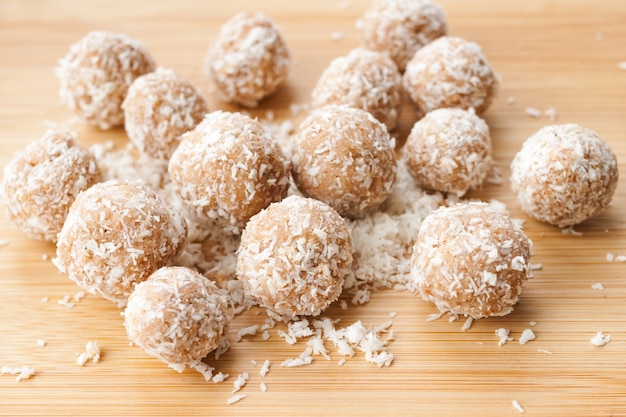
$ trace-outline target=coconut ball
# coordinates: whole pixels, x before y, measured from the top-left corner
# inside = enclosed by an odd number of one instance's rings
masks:
[[[433,302],[441,312],[464,315],[477,319],[485,317],[506,315],[512,311],[522,291],[523,285],[530,275],[530,261],[532,243],[518,226],[505,215],[495,212],[485,203],[464,203],[451,207],[441,207],[423,220],[415,245],[411,261],[411,273],[424,300]]]
[[[438,108],[449,107],[456,107],[465,109],[474,108],[477,114],[481,114],[489,107],[497,87],[497,79],[482,52],[480,46],[475,43],[456,37],[444,36],[427,45],[418,51],[408,64],[403,77],[403,84],[411,99],[418,108],[418,112],[427,113]]]
[[[71,205],[79,193],[102,180],[101,172],[93,155],[85,148],[79,145],[71,132],[63,130],[49,130],[37,141],[30,144],[22,151],[17,153],[12,161],[5,166],[2,184],[5,205],[9,217],[21,232],[34,239],[56,242],[57,236],[61,229]]]
[[[344,220],[334,209],[322,202],[309,198],[292,195],[279,202],[275,203],[251,218],[243,233],[237,255],[237,277],[243,281],[246,294],[262,306],[284,316],[309,315],[316,316],[338,298],[342,290],[345,275],[349,272],[352,261],[353,245],[350,231]]]
[[[215,222],[235,233],[243,229],[249,218],[272,203],[286,197],[289,188],[290,174],[289,163],[279,146],[261,123],[243,114],[218,111],[209,114],[195,129],[185,134],[169,162],[169,171],[174,189],[182,202],[198,222],[208,224]]]
[[[114,180],[110,180],[95,185],[80,194],[72,204],[65,223],[58,237],[57,254],[54,262],[61,272],[66,272],[72,280],[91,293],[97,293],[121,306],[125,305],[128,297],[137,283],[144,281],[156,270],[171,263],[181,251],[186,241],[187,226],[184,218],[174,211],[151,189],[144,184]]]
[[[292,173],[298,189],[306,196],[323,201],[338,211],[342,216],[359,217],[379,207],[391,193],[396,180],[396,159],[392,141],[385,126],[366,111],[346,106],[331,105],[313,111],[302,123],[293,141],[292,148]]]
[[[545,126],[527,139],[513,160],[511,166],[511,187],[522,210],[530,216],[538,220],[561,227],[572,226],[601,213],[610,203],[618,182],[618,167],[616,157],[608,145],[593,131],[575,124]]]
[[[481,186],[493,163],[491,141],[488,127],[485,121],[476,115],[473,111],[454,108],[442,108],[430,112],[423,118],[416,122],[407,139],[403,151],[403,155],[410,173],[416,182],[428,188],[439,191],[453,193],[460,197],[469,190]]]
[[[154,72],[138,77],[131,85],[122,106],[124,111],[125,128],[131,142],[144,154],[155,159],[168,160],[178,145],[182,134],[192,129],[201,122],[208,109],[207,103],[200,92],[188,81],[170,70],[159,68]]]
[[[154,71],[155,63],[143,44],[123,34],[100,31],[93,31],[71,46],[67,55],[59,61],[56,74],[60,81],[60,97],[62,102],[77,113],[85,122],[103,129],[107,129],[124,124],[124,113],[121,106],[129,87],[136,78],[144,74]]]
[[[129,339],[135,344],[141,347],[149,354],[156,357],[181,372],[186,366],[194,366],[222,343],[225,338],[230,320],[227,299],[213,282],[197,272],[183,267],[163,267],[155,272],[145,281],[138,284],[130,296],[124,314],[124,323]]]
[[[318,108],[333,104],[342,104],[362,109],[369,112],[390,130],[396,127],[403,100],[402,78],[395,64],[387,54],[362,48],[355,48],[348,55],[334,59],[323,73],[312,92],[312,108]]]
[[[445,15],[441,7],[429,0],[374,0],[361,19],[357,22],[357,26],[360,30],[363,43],[368,49],[384,52],[388,52],[402,73],[405,69],[406,65],[418,50],[435,39],[445,35],[447,31],[447,27]]]
[[[206,73],[210,78],[217,93],[222,100],[236,103],[249,107],[256,107],[260,100],[274,92],[287,77],[290,63],[290,54],[285,41],[278,26],[268,17],[261,13],[252,14],[244,13],[239,13],[224,23],[216,41],[209,51],[206,60]]]

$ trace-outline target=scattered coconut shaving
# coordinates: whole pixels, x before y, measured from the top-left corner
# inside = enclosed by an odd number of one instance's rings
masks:
[[[4,374],[12,375],[16,375],[16,381],[18,382],[29,379],[37,373],[34,369],[27,366],[23,366],[19,368],[15,368],[3,366],[0,369],[0,375],[6,375]]]
[[[201,374],[202,374],[206,381],[211,381],[211,380],[213,376],[213,371],[216,369],[203,362],[199,361],[197,363],[190,365],[190,368],[194,369],[200,373]]]
[[[510,341],[514,340],[514,338],[510,337],[509,336],[510,330],[505,328],[499,328],[495,330],[495,334],[499,337],[499,340],[498,345],[501,346]]]
[[[519,339],[519,344],[523,345],[536,338],[536,336],[534,332],[530,329],[524,329]]]
[[[524,410],[520,404],[517,400],[513,400],[512,402],[512,406],[520,413],[524,413]]]
[[[574,227],[575,226],[569,226],[562,229],[561,228],[561,233],[566,235],[579,236],[583,236],[583,233],[575,230]]]
[[[461,331],[466,331],[470,329],[473,322],[473,318],[472,317],[468,317],[464,323],[461,329]]]
[[[623,62],[619,62],[618,65],[619,69],[622,70],[626,71],[626,61],[621,61]]]
[[[84,366],[90,359],[94,363],[98,363],[101,355],[101,352],[97,341],[87,341],[85,348],[85,352],[81,353],[77,356],[76,363],[80,366]]]
[[[593,337],[590,341],[593,345],[597,347],[601,347],[605,345],[611,341],[611,335],[604,335],[602,331],[598,331],[595,337]]]
[[[263,364],[259,372],[261,377],[265,377],[268,373],[270,368],[270,363],[269,359],[266,359]]]
[[[260,385],[260,389],[262,392],[266,392],[267,391],[267,387],[265,383],[263,382],[261,382]]]
[[[608,262],[622,262],[622,263],[626,262],[626,255],[616,255],[612,253],[608,252],[606,258]]]
[[[592,283],[591,288],[595,290],[602,291],[604,290],[604,285],[603,287],[602,283],[598,282],[598,283],[593,284]]]
[[[215,383],[220,383],[226,380],[229,376],[229,374],[225,374],[221,372],[219,372],[213,376],[211,380]]]
[[[538,351],[539,353],[543,353],[551,355],[554,354],[551,351],[544,349],[539,348]]]
[[[37,341],[37,345],[40,347],[45,347],[46,345],[46,340],[42,339],[38,339]]]
[[[60,305],[67,307],[68,309],[72,309],[75,305],[74,303],[70,301],[71,297],[70,296],[66,294],[63,299],[57,300],[57,303]]]
[[[525,110],[526,114],[530,117],[535,118],[540,118],[542,115],[542,111],[539,109],[532,107],[527,107]]]
[[[228,398],[227,403],[227,405],[231,405],[240,401],[246,397],[246,394],[239,394]]]
[[[238,375],[237,379],[233,382],[234,387],[232,391],[232,393],[234,393],[238,391],[246,385],[248,380],[249,380],[249,374],[246,372],[243,373]]]
[[[243,338],[245,336],[251,336],[256,335],[257,331],[259,327],[258,325],[250,325],[252,326],[245,327],[240,329],[237,334],[237,342],[240,342]]]

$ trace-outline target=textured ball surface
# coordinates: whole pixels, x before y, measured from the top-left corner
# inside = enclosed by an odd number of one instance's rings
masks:
[[[278,145],[261,123],[243,114],[217,111],[209,114],[195,129],[185,134],[169,162],[169,171],[175,191],[191,214],[200,222],[206,224],[215,222],[235,232],[242,230],[249,218],[275,201],[279,201],[286,196],[289,188],[290,172],[289,163]]]
[[[318,108],[333,104],[342,104],[368,111],[378,120],[385,124],[389,131],[396,127],[403,100],[403,93],[402,78],[395,64],[386,53],[368,50],[363,48],[356,48],[345,56],[334,59],[322,74],[312,92],[312,108]]]
[[[97,293],[121,306],[125,305],[128,297],[138,283],[144,281],[156,270],[171,263],[181,251],[186,241],[187,226],[185,220],[178,212],[174,212],[152,189],[140,183],[111,180],[93,186],[79,195],[72,205],[57,242],[57,256],[54,261],[60,270],[67,273],[71,279],[91,293]]]
[[[29,145],[22,151],[17,153],[14,158],[5,166],[2,184],[5,204],[9,217],[18,228],[28,236],[35,239],[56,242],[58,234],[61,230],[68,212],[77,195],[103,178],[94,157],[88,150],[77,143],[72,133],[64,130],[49,130],[37,141]]]
[[[403,77],[403,83],[406,91],[420,112],[425,114],[439,108],[452,107],[467,109],[473,108],[478,115],[482,114],[490,105],[497,88],[497,80],[480,47],[475,43],[456,37],[445,36],[434,41],[418,51],[408,64]]]
[[[485,121],[470,111],[453,108],[441,108],[429,113],[415,124],[406,141],[403,152],[410,174],[420,184],[428,188],[439,191],[453,193],[459,196],[464,195],[468,190],[480,187],[493,164],[491,141],[488,127]]]
[[[317,200],[293,195],[281,201],[273,204],[250,219],[243,233],[237,255],[237,277],[243,281],[246,294],[251,297],[261,306],[285,316],[308,315],[316,316],[338,298],[342,290],[344,279],[352,262],[353,246],[350,232],[343,218],[331,207]]]
[[[123,104],[125,123],[125,129],[131,142],[144,154],[159,160],[168,160],[178,145],[182,134],[196,127],[208,111],[208,107],[201,93],[187,80],[177,75],[173,71],[159,68],[154,72],[138,77],[131,85]]]
[[[223,101],[236,103],[249,107],[255,107],[261,99],[273,93],[287,77],[290,64],[290,52],[278,26],[268,17],[260,13],[253,14],[239,13],[223,24],[217,39],[209,51],[206,61],[206,73],[210,78],[217,93]]]
[[[575,124],[545,126],[525,141],[521,149],[516,155],[511,164],[511,187],[522,210],[530,216],[538,220],[561,227],[572,226],[599,214],[606,209],[611,201],[617,185],[619,175],[616,157],[608,145],[593,131]]]
[[[365,110],[333,105],[314,110],[303,122],[293,141],[292,152],[292,173],[297,187],[304,195],[323,201],[338,211],[342,216],[359,217],[379,207],[391,193],[396,180],[396,156],[386,127]]]
[[[447,27],[445,15],[441,7],[429,0],[374,0],[370,8],[364,14],[357,24],[360,31],[364,46],[370,49],[389,53],[401,72],[405,70],[406,65],[420,48],[437,38],[446,35]]]
[[[71,46],[67,55],[59,61],[56,74],[60,81],[60,100],[86,122],[103,129],[124,125],[124,113],[121,106],[129,87],[137,77],[155,70],[155,63],[143,44],[123,34],[100,31],[93,31]]]
[[[464,203],[451,207],[439,208],[425,219],[420,229],[411,262],[412,273],[423,299],[434,303],[440,311],[467,316],[477,319],[492,316],[502,316],[511,312],[522,291],[523,285],[530,275],[530,260],[532,243],[518,226],[506,216],[493,211],[487,203]]]
[[[145,281],[138,284],[129,298],[124,314],[124,323],[129,339],[148,353],[176,368],[194,365],[220,345],[224,339],[229,325],[228,301],[215,284],[197,272],[183,267],[165,267],[156,271]]]

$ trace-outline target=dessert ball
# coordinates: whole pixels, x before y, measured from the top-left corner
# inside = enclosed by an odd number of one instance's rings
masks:
[[[387,128],[369,113],[363,110],[346,106],[331,105],[315,110],[304,120],[295,136],[292,147],[292,173],[298,189],[306,196],[323,201],[338,211],[342,216],[359,217],[379,207],[391,193],[396,180],[396,161],[394,149]]]
[[[285,316],[308,315],[316,316],[338,298],[342,290],[343,282],[352,262],[353,246],[350,232],[344,220],[334,209],[322,202],[309,198],[292,195],[279,202],[275,203],[251,218],[243,233],[237,255],[237,277],[243,281],[246,294],[254,299],[261,306]]]
[[[206,73],[210,78],[217,93],[223,101],[236,103],[249,107],[255,107],[261,99],[273,93],[287,77],[290,63],[290,54],[285,41],[277,25],[268,17],[260,13],[253,14],[239,13],[222,25],[218,38],[209,51],[206,61]]]
[[[249,218],[275,201],[279,201],[286,196],[289,188],[290,172],[289,163],[278,145],[260,122],[240,113],[231,113],[218,111],[209,114],[195,129],[185,134],[169,162],[169,171],[174,189],[184,205],[198,222],[208,224],[214,222],[236,233],[243,229]]]
[[[182,134],[194,128],[203,118],[208,111],[208,107],[201,93],[187,80],[177,75],[173,71],[159,68],[154,72],[138,77],[131,85],[122,106],[124,111],[125,128],[131,142],[143,153],[154,159],[168,160],[178,145]]]
[[[62,102],[77,113],[85,122],[103,129],[124,125],[124,113],[121,106],[129,87],[136,78],[155,70],[155,62],[143,45],[137,41],[123,34],[100,31],[93,31],[71,46],[67,55],[59,61],[56,74],[60,81],[60,96]]]
[[[370,8],[356,24],[360,30],[363,43],[368,49],[389,53],[401,72],[403,72],[408,62],[420,48],[437,38],[445,35],[447,31],[446,19],[443,11],[440,7],[429,0],[374,0]]]
[[[473,108],[477,114],[481,114],[489,107],[497,87],[497,80],[480,47],[475,43],[456,37],[444,36],[427,45],[418,51],[408,64],[403,77],[403,82],[405,89],[420,113],[427,113],[438,108],[449,107],[456,107],[466,109]]]
[[[511,186],[519,204],[525,213],[538,220],[561,227],[572,226],[601,213],[610,203],[618,182],[618,167],[615,155],[604,141],[593,131],[575,124],[546,126],[526,140],[511,163]]]
[[[389,131],[396,127],[403,100],[402,78],[395,64],[386,53],[368,50],[363,48],[355,48],[348,55],[334,59],[321,76],[312,92],[312,107],[317,108],[333,104],[343,104],[370,112],[377,119],[386,125]]]
[[[17,153],[12,161],[5,166],[2,185],[5,205],[9,217],[17,227],[28,236],[35,239],[55,242],[64,222],[71,205],[79,193],[102,180],[101,172],[93,155],[85,148],[76,143],[73,133],[63,130],[48,130],[41,139],[29,145],[22,151]]]
[[[417,183],[434,190],[451,193],[462,196],[470,189],[478,188],[483,182],[493,164],[491,142],[488,126],[484,120],[477,116],[473,111],[454,108],[441,108],[429,113],[415,124],[408,137],[403,150],[403,155],[410,173]]]
[[[477,319],[492,316],[502,316],[511,312],[521,293],[523,285],[530,275],[530,259],[532,243],[518,226],[507,217],[494,211],[485,203],[464,203],[451,207],[440,207],[423,221],[415,244],[411,262],[411,273],[424,300],[433,302],[441,312],[464,315]]]
[[[145,281],[138,284],[129,298],[124,314],[125,319],[124,323],[129,339],[148,353],[182,371],[185,366],[193,366],[221,344],[225,337],[230,320],[227,297],[223,295],[215,284],[197,272],[183,267],[163,267],[155,272]]]
[[[169,265],[180,252],[186,240],[187,226],[185,220],[178,212],[174,212],[153,190],[143,184],[114,180],[110,180],[95,185],[80,194],[72,205],[57,242],[57,256],[54,261],[61,272],[66,272],[72,280],[91,293],[97,293],[121,306],[125,305],[136,284],[145,280],[160,267]]]

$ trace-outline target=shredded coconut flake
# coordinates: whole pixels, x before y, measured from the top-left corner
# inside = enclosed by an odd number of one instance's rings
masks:
[[[620,70],[622,70],[626,71],[626,61],[621,61],[623,62],[619,62],[618,66]]]
[[[592,284],[591,287],[592,289],[600,291],[604,290],[602,283],[598,282],[599,283]]]
[[[85,348],[85,352],[78,355],[76,361],[79,366],[84,366],[90,359],[94,363],[96,363],[100,360],[101,352],[97,341],[87,341]]]
[[[520,404],[517,400],[513,400],[512,402],[512,406],[520,413],[524,413],[524,410]]]
[[[530,329],[527,329],[523,330],[522,334],[519,339],[519,343],[523,345],[536,338],[536,336],[534,332]]]
[[[500,339],[498,343],[500,347],[509,341],[515,340],[511,337],[509,337],[510,330],[505,328],[499,328],[495,330],[495,333],[499,338]]]
[[[611,338],[611,335],[604,335],[602,331],[598,331],[595,337],[594,337],[589,341],[595,346],[600,347],[605,345],[610,342]]]
[[[470,329],[473,322],[473,318],[472,317],[468,317],[464,323],[461,329],[463,331],[469,330]]]
[[[269,359],[266,359],[263,364],[259,372],[261,376],[261,377],[265,377],[269,371],[270,367],[270,363]]]
[[[256,335],[257,331],[259,327],[258,325],[250,325],[252,326],[245,327],[239,330],[237,334],[237,342],[240,342],[243,338],[245,336],[252,335]]]
[[[543,353],[547,354],[552,355],[552,352],[548,350],[539,348],[538,351],[539,353]]]
[[[221,372],[218,373],[212,377],[212,381],[215,383],[220,383],[227,379],[229,376],[229,374],[225,374]]]
[[[37,341],[37,345],[40,347],[45,347],[46,345],[46,341],[43,339],[38,339]]]
[[[23,366],[19,368],[14,368],[3,366],[0,369],[0,375],[8,374],[11,375],[17,375],[16,380],[18,382],[25,380],[30,379],[31,376],[35,375],[36,371],[28,366]]]
[[[579,236],[583,236],[583,233],[575,230],[574,227],[575,226],[569,226],[562,229],[561,228],[561,233],[566,235]]]
[[[243,373],[239,375],[238,375],[237,379],[233,382],[234,387],[232,391],[232,393],[234,393],[238,391],[245,386],[247,382],[249,379],[249,374],[247,373]]]
[[[229,398],[228,397],[227,404],[230,405],[231,405],[240,401],[246,397],[246,395],[244,394],[237,394],[239,395],[235,395]]]
[[[535,118],[540,118],[542,114],[541,110],[533,107],[527,107],[525,110],[526,114],[530,117]]]
[[[262,392],[266,392],[267,391],[267,387],[265,383],[266,382],[261,382],[260,385],[260,389]]]

